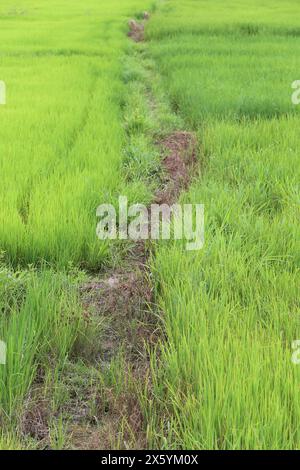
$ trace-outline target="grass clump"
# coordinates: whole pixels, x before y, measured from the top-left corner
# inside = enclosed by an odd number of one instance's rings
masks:
[[[1,421],[13,426],[19,423],[20,416],[24,402],[31,386],[39,374],[44,374],[48,368],[54,369],[58,372],[62,370],[65,362],[71,351],[79,330],[82,324],[82,315],[75,280],[62,273],[57,273],[46,269],[40,272],[32,271],[19,273],[1,266],[0,290],[3,294],[0,301],[1,308],[0,337],[6,344],[6,362],[0,369],[1,392],[0,390]]]

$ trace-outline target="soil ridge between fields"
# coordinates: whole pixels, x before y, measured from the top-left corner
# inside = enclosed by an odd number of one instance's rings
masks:
[[[125,359],[125,366],[130,382],[134,381],[134,386],[128,388],[128,384],[124,383],[124,390],[118,397],[114,397],[113,392],[108,392],[109,412],[105,419],[106,423],[99,439],[102,448],[110,448],[113,440],[126,449],[129,441],[134,442],[134,448],[147,448],[147,425],[139,402],[138,389],[151,389],[151,376],[149,351],[154,350],[157,343],[162,336],[161,327],[155,314],[155,292],[150,264],[152,253],[151,243],[141,240],[133,243],[124,260],[124,266],[108,270],[103,277],[97,277],[82,286],[82,296],[85,309],[89,310],[92,305],[101,316],[108,317],[110,326],[104,335],[102,351],[106,367],[110,367],[110,363],[121,349]],[[197,172],[197,139],[193,132],[178,130],[174,130],[155,143],[161,155],[163,175],[160,186],[155,192],[153,203],[171,205],[177,201],[182,191],[186,191],[193,177]],[[134,20],[129,21],[129,37],[136,42],[144,41],[145,22],[149,20],[150,15],[145,11],[142,24]],[[126,423],[120,443],[120,425],[122,421]],[[134,317],[138,325],[133,333],[131,326]]]

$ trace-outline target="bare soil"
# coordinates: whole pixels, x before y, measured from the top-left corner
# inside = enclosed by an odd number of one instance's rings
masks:
[[[158,191],[156,195],[156,202],[160,204],[164,203],[169,205],[173,203],[177,200],[179,195],[182,190],[187,190],[190,183],[191,178],[196,171],[196,166],[197,160],[196,156],[197,146],[196,138],[194,134],[190,132],[181,131],[177,131],[164,138],[160,145],[163,151],[166,155],[163,161],[163,166],[166,176],[166,183],[165,187]]]
[[[128,24],[129,28],[128,37],[129,37],[136,42],[140,42],[144,40],[144,24],[142,23],[138,23],[138,22],[134,20],[130,20]]]
[[[155,309],[154,291],[149,264],[149,245],[142,240],[133,245],[126,259],[124,268],[108,271],[103,278],[96,278],[82,286],[82,298],[86,310],[92,308],[100,316],[106,316],[110,319],[109,326],[104,333],[102,343],[102,360],[108,366],[122,348],[125,359],[125,373],[137,386],[128,388],[128,384],[124,383],[124,390],[121,395],[115,396],[113,390],[108,390],[106,398],[109,403],[105,417],[99,418],[103,424],[102,430],[98,433],[97,448],[108,449],[112,447],[112,442],[117,442],[123,449],[128,445],[129,439],[134,448],[146,448],[146,425],[140,406],[136,388],[139,384],[151,394],[151,387],[149,353],[149,349],[153,348],[162,334],[157,318],[153,313]],[[178,131],[169,135],[158,143],[162,153],[165,178],[163,187],[156,193],[155,202],[160,203],[171,204],[176,201],[181,191],[187,189],[196,165],[196,152],[197,142],[193,133]],[[127,432],[120,434],[120,424],[123,420],[127,425]],[[79,447],[86,446],[87,442],[80,441]],[[95,433],[92,438],[95,443]],[[80,433],[77,427],[76,434]]]
[[[145,27],[144,22],[149,20],[150,19],[150,15],[148,12],[144,12],[143,15],[143,22],[137,22],[136,20],[132,19],[128,22],[129,30],[128,35],[132,40],[136,42],[140,42],[144,41],[144,37]]]

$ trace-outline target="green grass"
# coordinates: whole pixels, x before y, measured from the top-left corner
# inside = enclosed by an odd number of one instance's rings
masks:
[[[121,109],[124,93],[120,57],[125,47],[126,20],[138,7],[140,2],[136,1],[106,3],[93,0],[83,3],[78,1],[72,2],[71,8],[66,1],[58,1],[52,4],[27,0],[15,5],[8,1],[1,5],[0,18],[1,25],[0,40],[0,74],[7,87],[7,104],[0,109],[1,128],[0,133],[1,200],[0,219],[0,249],[7,253],[7,260],[15,265],[40,262],[44,260],[64,268],[69,262],[93,269],[100,268],[110,251],[106,242],[100,242],[95,235],[96,209],[99,204],[111,202],[116,193],[128,194],[129,199],[145,200],[145,190],[141,187],[137,196],[136,189],[129,186],[122,175],[122,148],[125,143],[125,133],[121,123]]]
[[[255,35],[259,32],[275,32],[281,35],[290,35],[294,37],[299,36],[299,19],[300,15],[297,0],[286,0],[284,3],[280,0],[266,0],[262,2],[255,0],[251,2],[246,0],[228,0],[225,2],[222,0],[186,0],[179,5],[179,0],[160,0],[159,14],[151,20],[151,24],[147,31],[147,37],[150,39],[161,39],[167,37],[174,37],[174,43],[178,42],[179,34],[188,34],[192,33],[194,37],[211,33],[224,35],[238,30],[243,34]]]
[[[114,258],[119,260],[116,248],[96,238],[96,209],[99,204],[115,202],[119,193],[127,195],[130,201],[147,202],[151,196],[151,190],[141,176],[148,171],[147,167],[129,179],[124,166],[124,153],[127,148],[129,138],[123,115],[126,104],[126,81],[123,74],[125,53],[130,53],[133,46],[125,39],[128,18],[141,12],[141,0],[109,1],[90,0],[86,2],[61,0],[51,2],[32,0],[4,0],[0,7],[0,78],[6,83],[7,104],[0,107],[0,166],[1,170],[0,247],[0,339],[7,344],[7,360],[5,365],[0,365],[0,423],[4,431],[0,438],[0,448],[36,447],[39,443],[29,441],[22,428],[27,408],[38,407],[34,400],[51,399],[52,415],[48,420],[49,445],[53,448],[61,448],[67,445],[63,419],[58,414],[61,398],[59,385],[63,378],[65,366],[75,352],[77,358],[93,339],[86,334],[94,335],[83,322],[83,308],[79,293],[79,286],[85,275],[78,269],[97,270]]]
[[[0,336],[6,343],[7,350],[6,363],[0,367],[0,377],[1,387],[0,391],[1,419],[6,419],[13,425],[17,422],[30,386],[35,378],[39,367],[61,371],[77,337],[78,331],[82,328],[83,318],[78,296],[78,285],[79,279],[49,270],[45,270],[41,272],[30,271],[14,272],[1,265],[0,274],[0,307],[1,311]]]
[[[197,36],[189,33],[181,35],[180,42],[172,37],[154,43],[152,50],[159,61],[160,69],[164,75],[174,107],[184,113],[190,125],[198,127],[201,122],[208,117],[221,118],[266,117],[279,116],[283,114],[294,114],[299,115],[299,109],[295,106],[291,106],[292,83],[297,76],[298,66],[298,58],[297,49],[300,43],[300,39],[291,37],[275,36],[268,34],[251,36],[245,35],[238,30],[224,36],[211,33]],[[162,61],[158,59],[166,55],[169,57],[168,61]],[[184,74],[185,86],[181,86]]]
[[[155,389],[157,410],[151,412],[152,431],[159,445],[167,448],[236,449],[295,449],[300,447],[299,419],[300,413],[299,379],[300,371],[291,361],[291,342],[299,337],[299,266],[300,256],[299,237],[299,109],[291,105],[291,82],[298,78],[299,68],[296,2],[237,2],[166,1],[148,27],[150,50],[156,60],[175,110],[181,112],[188,126],[194,129],[198,137],[202,174],[193,184],[184,202],[205,203],[205,248],[197,253],[185,252],[182,242],[159,246],[154,266],[157,276],[157,294],[164,316],[168,341],[163,345],[162,366],[156,368]]]
[[[88,327],[83,322],[83,309],[78,288],[86,275],[80,269],[97,271],[106,264],[120,261],[122,248],[96,239],[96,207],[102,203],[116,202],[119,193],[128,196],[130,202],[148,203],[161,172],[160,158],[152,143],[174,128],[194,130],[198,138],[201,172],[181,201],[205,204],[205,248],[198,252],[186,252],[182,242],[157,243],[153,263],[157,298],[167,338],[159,356],[152,354],[153,383],[151,401],[142,385],[140,392],[145,414],[149,447],[193,449],[300,449],[300,369],[291,362],[291,342],[299,338],[299,214],[299,109],[291,104],[292,82],[299,78],[300,15],[297,0],[234,1],[170,0],[157,2],[146,32],[147,43],[136,46],[125,40],[128,17],[139,17],[152,3],[139,0],[71,0],[2,0],[0,11],[0,77],[7,85],[7,104],[0,107],[0,199],[0,339],[7,343],[7,364],[0,366],[0,449],[37,448],[38,442],[22,429],[27,410],[38,407],[40,399],[47,401],[48,444],[54,449],[69,447],[68,421],[73,395],[93,420],[97,408],[105,408],[106,389],[120,397],[123,390],[125,370],[122,354],[112,362],[106,374],[85,359],[93,349],[101,354],[102,317]],[[137,387],[130,376],[127,393]],[[120,441],[126,418],[120,421]]]

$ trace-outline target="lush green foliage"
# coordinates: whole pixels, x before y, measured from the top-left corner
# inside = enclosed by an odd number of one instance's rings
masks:
[[[182,112],[187,122],[198,134],[202,174],[200,179],[196,179],[185,201],[205,204],[205,225],[206,245],[199,253],[186,253],[181,243],[160,246],[155,264],[159,283],[160,304],[165,313],[168,342],[164,349],[164,364],[157,387],[157,394],[170,421],[169,434],[160,441],[167,447],[232,449],[241,448],[300,448],[299,420],[300,415],[299,370],[291,361],[291,342],[299,337],[299,263],[300,259],[299,202],[299,109],[291,104],[291,83],[299,77],[297,2],[239,2],[177,1],[166,1],[149,26],[148,35],[152,40],[150,48],[162,72],[174,106]]]
[[[300,14],[297,0],[285,0],[284,3],[280,0],[266,0],[263,2],[256,0],[251,1],[245,0],[200,0],[159,0],[160,6],[158,15],[151,21],[151,25],[147,32],[147,37],[151,39],[160,39],[164,37],[174,37],[174,42],[178,44],[179,34],[184,33],[184,34],[191,33],[195,36],[212,33],[221,35],[239,31],[243,34],[252,35],[258,32],[274,32],[285,35],[298,36],[300,32],[299,25]],[[183,36],[179,39],[182,40]]]
[[[1,4],[0,59],[1,78],[7,85],[7,106],[0,106],[0,166],[1,170],[0,249],[5,250],[11,263],[29,263],[44,260],[64,266],[71,262],[92,268],[98,268],[107,254],[108,246],[95,237],[96,209],[99,204],[111,202],[114,193],[118,190],[132,199],[145,197],[142,188],[137,189],[126,185],[121,173],[122,149],[124,142],[120,105],[123,101],[124,90],[122,85],[120,55],[125,45],[126,20],[140,4],[138,0],[125,2],[73,1],[38,2],[31,0],[22,1],[17,6],[12,2],[7,0]]]
[[[263,449],[300,447],[300,369],[291,362],[291,342],[299,337],[299,177],[299,109],[291,104],[291,83],[299,77],[300,14],[297,0],[227,0],[160,0],[146,30],[148,43],[134,47],[125,40],[127,18],[137,16],[152,3],[139,0],[2,0],[0,8],[0,77],[7,85],[7,104],[0,107],[0,200],[0,339],[7,343],[7,364],[0,366],[0,420],[3,432],[0,437],[0,450],[34,445],[16,434],[36,375],[43,373],[43,386],[53,392],[54,420],[48,423],[51,448],[65,447],[64,422],[58,411],[69,392],[69,382],[76,382],[84,399],[88,380],[97,382],[96,391],[108,377],[119,392],[123,388],[122,359],[112,362],[106,376],[80,362],[67,363],[82,329],[82,308],[77,289],[83,275],[76,268],[99,269],[108,259],[111,246],[96,239],[96,206],[116,200],[118,193],[127,194],[131,201],[148,202],[160,168],[159,156],[151,144],[162,133],[185,127],[197,132],[202,173],[181,200],[206,204],[206,245],[197,253],[186,252],[181,242],[158,242],[153,265],[157,280],[157,299],[163,313],[167,337],[159,366],[152,355],[153,380],[152,401],[143,390],[149,444],[169,448]],[[66,363],[70,374],[60,380]],[[164,96],[168,92],[174,115]],[[131,52],[124,61],[124,50]]]
[[[16,438],[15,428],[20,429],[32,383],[42,373],[45,388],[50,387],[54,395],[59,388],[61,373],[77,338],[83,327],[83,316],[78,287],[82,276],[74,266],[96,269],[103,265],[110,251],[107,243],[96,238],[96,209],[99,204],[113,202],[120,192],[128,196],[129,200],[148,201],[151,193],[142,181],[127,181],[123,165],[123,155],[126,142],[126,124],[123,128],[122,107],[126,102],[123,58],[125,49],[130,47],[125,38],[128,18],[140,12],[140,0],[117,1],[79,0],[70,1],[2,0],[0,8],[0,79],[7,84],[7,104],[0,107],[0,162],[1,174],[0,197],[0,340],[5,341],[7,348],[6,365],[0,365],[0,420],[5,433],[0,437],[0,448],[14,448],[26,445]],[[62,446],[64,437],[61,423],[58,419],[49,430],[51,447]],[[56,395],[50,398],[55,403]]]
[[[3,267],[0,270],[0,308],[1,312],[0,337],[5,340],[7,349],[6,364],[1,366],[0,371],[1,388],[0,393],[1,410],[10,420],[16,418],[31,383],[36,373],[37,367],[41,364],[61,369],[75,340],[82,321],[82,313],[79,307],[78,294],[75,281],[65,275],[46,270],[39,274],[33,271],[15,273]]]

